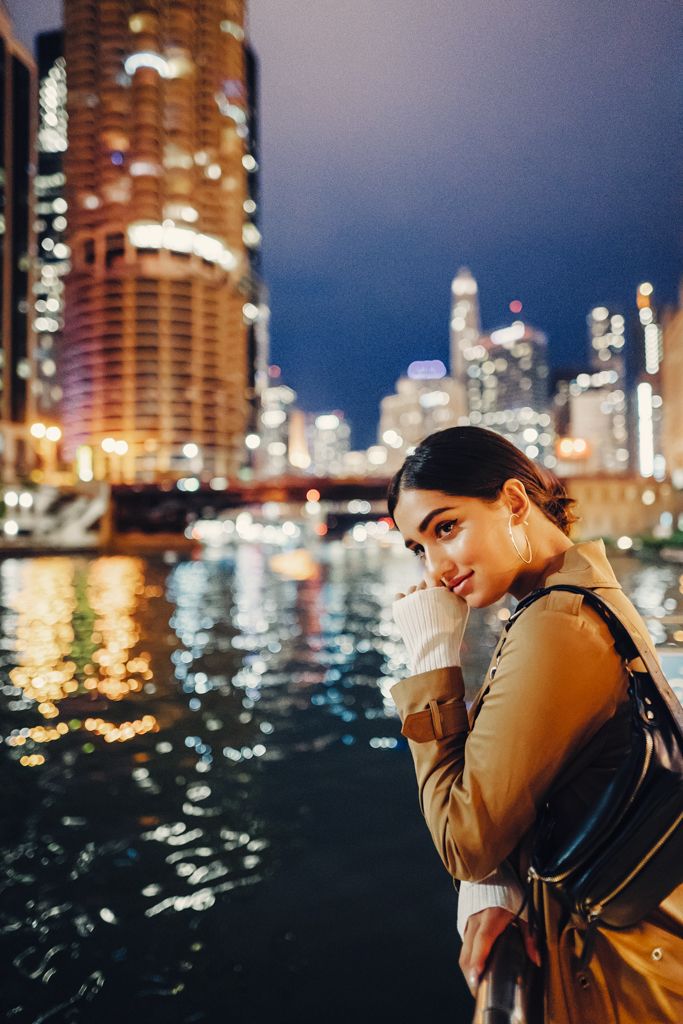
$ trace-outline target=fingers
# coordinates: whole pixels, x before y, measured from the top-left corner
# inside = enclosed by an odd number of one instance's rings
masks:
[[[476,989],[477,976],[475,970],[470,968],[470,964],[474,935],[478,927],[475,916],[468,918],[463,939],[463,944],[459,958],[459,966],[466,980],[471,992],[474,996]]]
[[[526,952],[530,960],[537,966],[541,967],[541,958],[539,949],[535,938],[527,922],[519,921],[524,941]]]
[[[459,964],[472,994],[476,995],[478,984],[493,944],[513,918],[514,914],[502,908],[488,908],[470,916],[467,922]]]
[[[404,593],[396,593],[394,600],[399,600],[416,592],[426,589],[430,585],[424,580],[419,583],[408,588],[408,590]]]
[[[427,588],[427,584],[424,580],[419,583],[410,587],[407,593],[410,594],[423,590]]]
[[[475,933],[468,971],[466,977],[471,991],[475,995],[479,980],[484,970],[489,953],[500,932],[480,927]],[[505,930],[503,925],[500,931]]]

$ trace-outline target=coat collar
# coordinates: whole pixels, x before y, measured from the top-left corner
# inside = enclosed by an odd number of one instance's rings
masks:
[[[549,574],[543,582],[542,586],[551,586],[559,584],[571,584],[591,588],[609,588],[622,589],[607,558],[603,540],[577,543],[567,549],[559,568]]]

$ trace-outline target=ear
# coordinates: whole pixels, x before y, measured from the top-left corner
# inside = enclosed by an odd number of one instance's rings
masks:
[[[504,505],[509,511],[509,513],[514,515],[517,523],[522,522],[528,518],[531,503],[523,483],[516,478],[510,478],[502,485],[500,497]]]

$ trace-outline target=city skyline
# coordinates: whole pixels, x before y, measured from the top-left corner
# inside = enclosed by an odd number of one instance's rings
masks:
[[[549,336],[551,365],[585,366],[587,359],[586,315],[598,303],[631,313],[639,281],[652,280],[658,304],[674,301],[679,270],[674,229],[675,148],[657,141],[674,137],[674,7],[658,2],[656,23],[650,24],[652,6],[631,1],[617,11],[581,2],[573,11],[542,12],[539,5],[522,27],[498,2],[483,11],[466,2],[456,20],[447,16],[453,5],[435,4],[417,20],[406,3],[387,24],[385,5],[348,4],[342,13],[307,3],[283,4],[254,0],[250,7],[251,38],[261,60],[264,275],[272,296],[272,355],[306,409],[344,408],[354,429],[354,448],[373,441],[379,402],[413,358],[448,358],[449,281],[461,263],[470,266],[481,287],[483,328],[489,331],[510,321],[508,302],[521,299],[524,317]],[[25,3],[14,15],[21,37],[59,21],[59,5]],[[428,75],[420,62],[429,53]]]

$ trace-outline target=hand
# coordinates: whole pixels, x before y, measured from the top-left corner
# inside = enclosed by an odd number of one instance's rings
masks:
[[[459,964],[472,994],[476,995],[477,988],[489,954],[495,941],[514,918],[514,914],[504,908],[490,907],[470,916],[465,929],[463,945],[459,960]],[[534,964],[540,967],[541,961],[539,950],[527,922],[520,920],[519,923],[522,933],[527,954]]]
[[[422,580],[419,584],[411,586],[405,593],[397,592],[395,595],[394,600],[399,600],[413,593],[418,591],[427,589],[429,585],[426,580]]]
[[[414,674],[444,667],[461,666],[460,649],[469,614],[467,602],[444,586],[434,586],[426,577],[422,582],[409,588],[406,594],[397,594],[392,607],[393,616],[407,649],[408,661]]]

